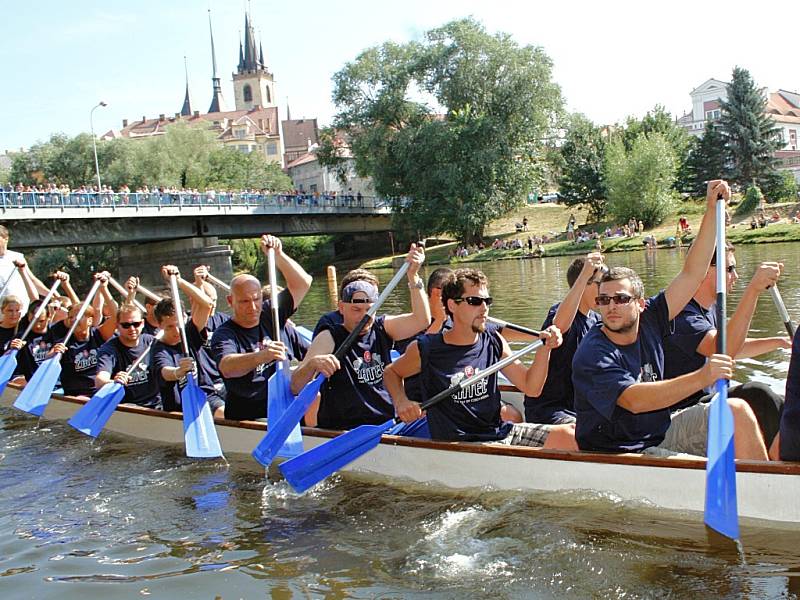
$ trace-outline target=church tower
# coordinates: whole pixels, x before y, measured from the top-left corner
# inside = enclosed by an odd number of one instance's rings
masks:
[[[264,59],[263,50],[259,44],[257,48],[253,24],[250,17],[246,12],[245,22],[244,45],[240,41],[238,70],[233,75],[234,97],[236,110],[249,110],[255,107],[277,107],[273,74],[267,70]]]

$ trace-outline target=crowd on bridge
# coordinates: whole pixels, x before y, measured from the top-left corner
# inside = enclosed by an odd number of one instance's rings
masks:
[[[2,208],[43,207],[116,207],[137,206],[219,206],[242,205],[290,206],[368,208],[383,206],[386,202],[372,196],[365,196],[360,192],[315,191],[311,192],[301,190],[281,191],[254,188],[237,190],[213,189],[200,190],[193,188],[170,186],[139,186],[132,189],[126,184],[115,189],[108,185],[80,185],[76,189],[64,184],[46,183],[27,185],[21,183],[0,185],[0,200]]]

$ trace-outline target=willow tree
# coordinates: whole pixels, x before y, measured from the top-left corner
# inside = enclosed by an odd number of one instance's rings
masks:
[[[529,192],[542,184],[546,170],[545,146],[558,126],[562,110],[560,87],[551,81],[552,63],[540,47],[518,45],[507,33],[490,34],[475,20],[463,18],[426,33],[423,41],[400,44],[389,42],[366,50],[334,76],[334,101],[338,110],[333,124],[339,135],[329,137],[319,152],[321,163],[334,167],[354,157],[357,174],[372,177],[377,194],[409,199],[397,212],[400,222],[424,234],[450,233],[465,241],[478,240],[489,222],[520,205]],[[345,139],[350,151],[343,153],[340,142]]]

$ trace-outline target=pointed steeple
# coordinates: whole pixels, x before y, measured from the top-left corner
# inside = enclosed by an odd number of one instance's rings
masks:
[[[263,48],[261,44],[261,42],[259,42],[259,63],[261,67],[262,68],[266,68],[266,65],[264,59]]]
[[[245,68],[243,52],[243,48],[240,40],[239,55],[238,72],[241,73],[243,72]]]
[[[187,59],[185,55],[184,57],[185,72],[186,84],[185,97],[182,108],[180,112],[180,116],[190,116],[192,112],[189,93],[188,76],[188,68]]]
[[[217,68],[213,35],[211,20],[211,12],[209,8],[209,28],[211,45],[212,63],[212,100],[207,113],[213,113],[225,111],[224,104],[222,95],[220,79],[217,75]]]
[[[286,98],[287,106],[287,120],[290,121],[291,121],[291,114],[290,110],[289,101],[288,97]]]

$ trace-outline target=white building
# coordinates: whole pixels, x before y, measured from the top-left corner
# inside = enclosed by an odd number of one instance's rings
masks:
[[[358,177],[354,169],[355,161],[351,156],[347,158],[348,163],[345,184],[340,181],[335,170],[320,165],[314,147],[307,152],[298,157],[287,165],[286,169],[292,181],[295,190],[305,193],[329,193],[334,192],[338,195],[355,195],[359,193],[367,198],[376,195],[372,179]]]

